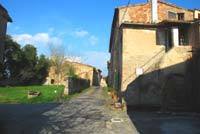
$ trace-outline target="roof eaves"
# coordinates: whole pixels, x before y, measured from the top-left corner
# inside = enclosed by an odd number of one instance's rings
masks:
[[[148,4],[148,1],[147,3],[143,3],[135,4],[130,4],[128,7],[127,5],[123,6],[116,7],[117,9],[121,9],[125,8],[130,7],[140,6]]]
[[[13,22],[12,19],[8,13],[8,12],[0,3],[0,9],[2,9],[5,13],[4,18],[5,16],[8,22]]]
[[[157,1],[160,3],[166,4],[170,6],[174,6],[173,7],[181,9],[190,11],[194,11],[194,10],[181,7],[176,5],[169,2],[163,1]]]
[[[131,27],[133,26],[142,27],[150,27],[154,28],[158,25],[157,24],[147,23],[141,23],[129,22],[125,22],[121,24],[120,27],[121,28],[128,27],[132,26]]]
[[[114,16],[113,19],[111,29],[110,40],[109,44],[110,42],[109,47],[109,52],[111,52],[112,44],[112,42],[114,31],[116,24],[116,20],[118,16],[119,9],[117,8],[115,8]]]
[[[187,24],[192,24],[193,21],[187,21],[173,20],[164,20],[161,22],[159,23],[174,23]]]
[[[190,11],[194,11],[194,10],[181,7],[176,5],[169,2],[164,1],[160,0],[158,2],[160,3],[167,4],[167,5],[175,7],[181,9]],[[128,7],[142,6],[143,5],[149,4],[149,2],[145,2],[147,3],[132,4],[131,3]],[[127,6],[118,6],[120,7],[116,7],[119,9],[127,8]]]

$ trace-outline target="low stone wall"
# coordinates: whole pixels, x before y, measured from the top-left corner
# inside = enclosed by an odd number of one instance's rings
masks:
[[[65,95],[69,95],[75,93],[81,92],[81,90],[85,89],[90,87],[90,80],[79,78],[67,77],[66,80],[64,93]]]

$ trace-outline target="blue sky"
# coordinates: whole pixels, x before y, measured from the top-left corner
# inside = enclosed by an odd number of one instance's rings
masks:
[[[37,47],[39,54],[49,54],[49,45],[65,46],[64,47],[67,55],[81,57],[82,62],[88,63],[101,69],[105,75],[107,71],[106,63],[109,58],[108,50],[110,33],[111,26],[114,10],[115,7],[125,5],[127,4],[128,0],[1,0],[1,4],[6,7],[13,20],[13,23],[8,25],[8,34],[12,35],[19,43],[23,45],[27,43],[33,44]],[[200,4],[199,0],[168,0],[169,2],[188,8],[200,8]],[[131,0],[131,3],[137,3],[146,2],[146,0]]]

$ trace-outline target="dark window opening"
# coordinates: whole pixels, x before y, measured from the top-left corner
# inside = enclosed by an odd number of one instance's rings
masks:
[[[178,13],[178,20],[184,20],[184,13]]]
[[[51,79],[51,84],[54,84],[55,82],[55,80],[53,79]]]
[[[188,45],[189,43],[188,34],[188,30],[185,26],[185,28],[180,28],[179,31],[179,45],[184,46]]]
[[[168,51],[173,47],[172,43],[173,44],[172,38],[172,34],[171,29],[168,29],[166,32],[167,37],[166,40],[166,51]]]
[[[168,11],[168,19],[172,20],[176,20],[177,18],[177,14],[174,12]]]
[[[198,19],[200,19],[200,12],[198,15]]]

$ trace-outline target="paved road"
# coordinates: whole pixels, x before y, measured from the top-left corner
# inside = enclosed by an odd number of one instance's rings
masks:
[[[49,104],[27,105],[0,105],[0,134],[39,134],[37,133],[44,134],[59,134],[63,133],[70,134],[131,134],[137,134],[136,130],[132,123],[126,114],[120,111],[114,111],[109,108],[109,106],[107,98],[101,89],[97,88],[94,88],[90,90],[80,95],[80,96],[69,101],[61,104]],[[120,123],[114,123],[110,121],[113,118],[120,118],[124,121]]]
[[[167,113],[153,112],[129,111],[128,113],[130,117],[140,133],[143,134],[200,134],[200,116],[199,114],[189,113]]]

